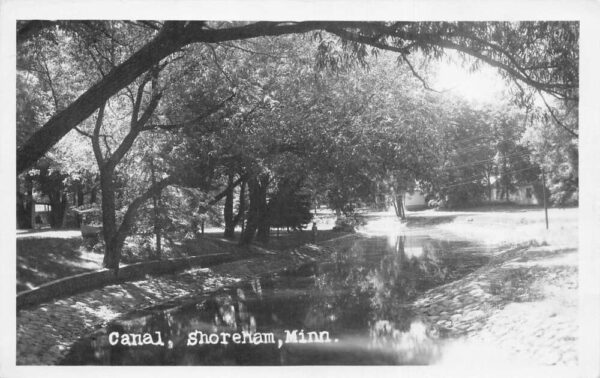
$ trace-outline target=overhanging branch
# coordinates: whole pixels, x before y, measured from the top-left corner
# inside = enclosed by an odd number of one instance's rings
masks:
[[[543,95],[539,90],[538,92],[542,99],[547,109],[554,121],[571,135],[577,138],[578,138],[578,133],[577,133],[565,125],[564,124],[564,123],[559,120],[550,106],[547,102]]]

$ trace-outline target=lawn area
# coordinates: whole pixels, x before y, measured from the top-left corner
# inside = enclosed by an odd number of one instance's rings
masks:
[[[295,231],[291,231],[281,230],[277,236],[277,230],[272,230],[269,242],[266,244],[257,243],[257,245],[271,250],[280,251],[288,249],[295,248],[308,243],[313,243],[313,235],[311,230]],[[316,243],[322,242],[330,239],[344,235],[344,233],[329,230],[317,230]],[[222,238],[222,232],[211,232],[205,234],[205,238],[214,240],[225,241],[231,243],[235,243],[239,239],[240,233],[236,232],[235,237],[235,241],[230,241]],[[197,242],[191,240],[188,244],[191,242]]]
[[[83,273],[101,268],[102,258],[101,254],[91,252],[82,246],[82,239],[80,231],[60,230],[46,230],[41,232],[18,232],[17,237],[17,292],[27,290],[39,286],[40,284],[68,276]]]
[[[546,230],[544,209],[536,207],[502,206],[484,206],[461,211],[441,211],[427,210],[408,213],[408,226],[432,226],[441,231],[453,234],[458,237],[494,245],[519,243],[532,240],[557,246],[578,246],[578,233],[579,213],[578,208],[548,208],[549,228]]]
[[[102,268],[103,254],[92,251],[85,247],[79,230],[17,230],[17,292],[34,288],[42,284],[58,279]],[[204,235],[194,239],[188,239],[174,242],[172,249],[166,248],[165,257],[182,257],[218,253],[248,253],[249,249],[237,246],[240,234],[238,230],[235,235],[235,240],[228,240],[223,238],[223,230],[219,228],[208,228]],[[313,242],[313,235],[309,225],[308,230],[298,231],[291,231],[281,230],[278,235],[276,230],[272,230],[270,242],[266,245],[258,244],[259,247],[277,251],[295,248],[305,244]],[[317,243],[345,235],[331,230],[333,223],[330,214],[320,214],[316,217],[318,230],[316,239]],[[140,250],[134,238],[129,238],[124,248],[122,259],[123,264],[132,263],[147,260],[147,253]]]

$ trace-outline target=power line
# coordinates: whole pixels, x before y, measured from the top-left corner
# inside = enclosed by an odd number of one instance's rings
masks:
[[[464,185],[477,183],[476,181],[472,181],[476,178],[473,178],[473,180],[463,182],[450,185],[441,187],[438,189],[445,189],[458,186]],[[540,167],[534,166],[526,168],[517,170],[508,171],[504,172],[504,174],[511,173],[515,173],[532,169],[536,169]],[[482,176],[478,178],[480,179],[484,179],[485,177],[486,176]]]
[[[479,150],[483,148],[490,148],[490,146],[488,145],[474,145],[474,146],[462,148],[456,148],[451,151],[459,154],[463,154],[466,152]]]
[[[443,167],[444,170],[449,169],[453,169],[458,168],[465,167],[495,160],[495,157],[491,158],[478,161],[466,163],[464,164],[445,167]],[[502,156],[505,158],[512,157],[519,157],[529,155],[531,155],[531,152],[518,152],[520,153],[516,153]]]
[[[471,144],[476,142],[480,142],[487,139],[491,139],[490,135],[479,135],[477,136],[468,138],[452,140],[454,141],[450,142],[459,146],[459,147],[463,147],[467,144]]]
[[[468,178],[463,179],[466,180],[471,180],[478,179],[482,179],[486,178],[486,176],[476,175]],[[511,173],[514,171],[506,170],[508,171],[504,171],[504,173]],[[514,170],[517,171],[519,170]]]

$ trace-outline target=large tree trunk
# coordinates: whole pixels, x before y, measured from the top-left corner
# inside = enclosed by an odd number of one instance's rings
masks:
[[[77,184],[76,195],[76,206],[79,206],[77,207],[84,205],[84,196],[83,185],[80,183]]]
[[[100,175],[101,201],[102,214],[103,236],[105,243],[105,253],[103,263],[104,267],[117,270],[120,259],[120,251],[114,243],[117,230],[116,219],[115,197],[115,193],[113,173],[103,170]]]
[[[400,210],[400,216],[402,220],[405,220],[406,218],[404,201],[404,197],[405,193],[403,191],[398,198],[399,201],[398,206]]]
[[[17,192],[17,227],[20,229],[25,229],[32,228],[31,221],[31,214],[30,203],[26,196],[19,192]]]
[[[17,221],[18,219],[19,228],[26,229],[34,229],[33,204],[33,183],[31,178],[28,174],[25,179],[26,189],[26,194],[22,194],[18,193],[18,200],[17,204],[18,210],[18,214]]]
[[[248,180],[249,202],[249,206],[247,214],[246,226],[240,240],[240,245],[249,245],[254,239],[255,234],[258,227],[258,213],[260,190],[258,180],[256,177],[252,177]]]
[[[491,173],[488,171],[486,176],[487,184],[488,197],[489,201],[492,201],[492,190],[491,177]]]
[[[394,193],[393,196],[393,203],[395,211],[397,217],[403,220],[406,218],[404,208],[403,197],[403,193]]]
[[[114,271],[115,275],[118,275],[118,271],[121,254],[121,248],[113,242],[114,238],[108,241],[105,245],[105,253],[103,262],[103,266]]]
[[[50,205],[51,207],[49,217],[50,226],[53,228],[61,228],[63,224],[63,219],[65,214],[65,210],[67,205],[67,199],[66,194],[59,190],[57,190],[47,194],[50,200]]]
[[[259,180],[258,206],[257,222],[258,220],[256,240],[263,243],[267,243],[269,241],[270,233],[270,219],[268,211],[267,198],[267,190],[269,182],[269,178],[268,175],[263,175]]]
[[[95,204],[97,201],[97,187],[95,186],[91,189],[90,196],[90,204]]]
[[[103,223],[103,229],[105,244],[105,254],[103,264],[106,268],[114,270],[117,275],[121,256],[121,253],[125,240],[128,236],[135,219],[135,215],[140,206],[152,197],[160,194],[163,189],[175,181],[171,178],[164,179],[152,185],[148,190],[131,202],[124,215],[121,224],[117,228],[116,219],[114,185],[113,172],[102,172],[101,177],[102,211]]]
[[[230,173],[228,176],[228,183],[227,192],[225,197],[224,212],[224,220],[225,224],[224,237],[230,239],[234,238],[235,227],[233,211],[234,193],[234,185],[233,187],[234,179],[233,174]]]
[[[266,197],[269,180],[268,175],[260,175],[260,177],[253,177],[248,181],[249,197],[250,202],[248,211],[248,215],[246,225],[239,244],[248,245],[253,241],[256,233],[256,240],[262,242],[268,242],[270,226],[269,221]]]
[[[80,181],[76,184],[76,188],[75,197],[76,197],[75,206],[79,207],[84,205],[84,195],[83,186]],[[77,226],[80,227],[82,223],[82,215],[78,213],[77,212],[76,218]]]
[[[246,194],[245,196],[246,188],[246,181],[242,181],[241,183],[239,197],[239,203],[238,212],[234,219],[234,224],[236,225],[241,223],[242,233],[244,232],[244,221],[246,210]]]

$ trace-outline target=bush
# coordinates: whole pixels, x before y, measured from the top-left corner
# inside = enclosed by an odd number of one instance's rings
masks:
[[[269,202],[269,217],[271,221],[271,226],[276,227],[284,227],[301,230],[314,218],[311,212],[311,197],[310,192],[303,187],[288,180],[284,180],[279,186]]]
[[[442,201],[433,199],[428,201],[428,207],[431,208],[438,208],[440,206],[440,202]]]
[[[364,225],[366,222],[362,217],[357,214],[353,214],[351,215],[346,215],[338,217],[332,230],[338,232],[355,232],[357,227]]]

